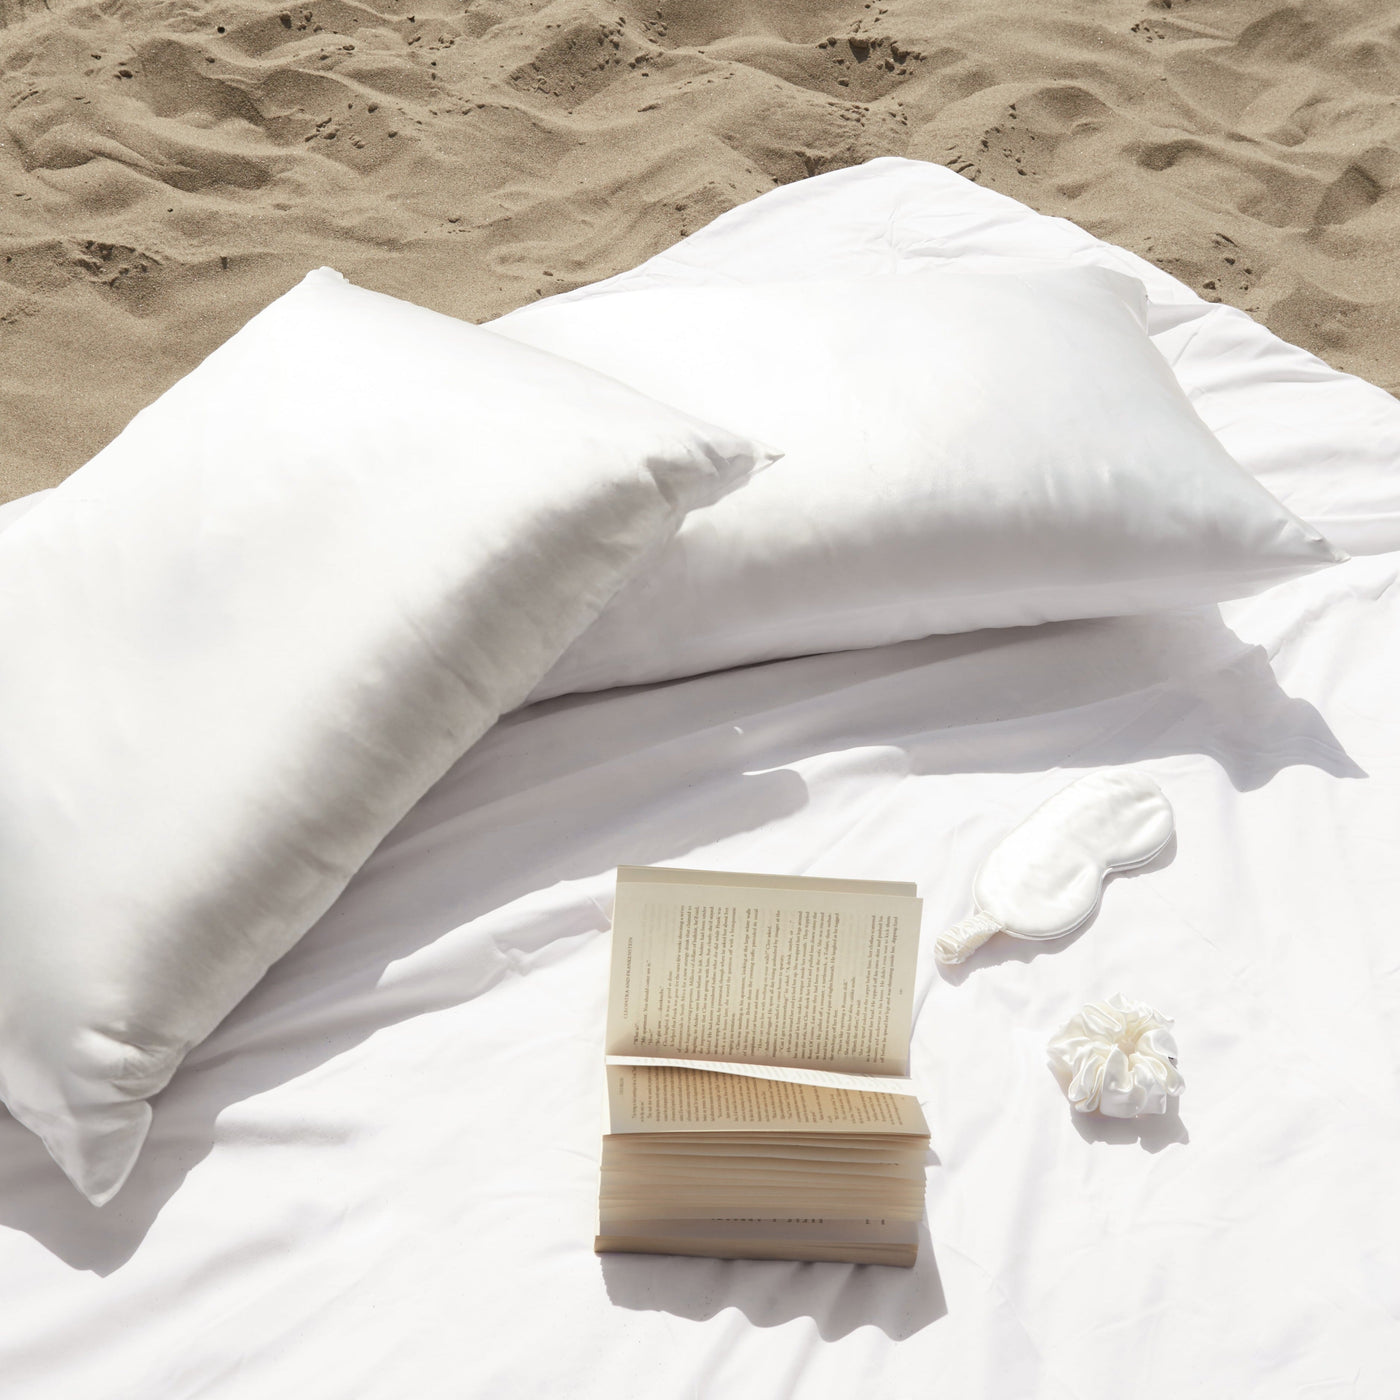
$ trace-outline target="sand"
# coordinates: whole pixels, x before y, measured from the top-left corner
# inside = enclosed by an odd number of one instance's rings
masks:
[[[56,483],[110,439],[134,414],[312,266],[329,263],[360,283],[475,321],[626,268],[773,186],[889,153],[934,161],[1148,256],[1206,295],[1238,305],[1338,366],[1400,391],[1400,11],[1393,0],[889,0],[670,0],[606,5],[588,0],[309,0],[286,10],[245,0],[0,0],[0,500]]]

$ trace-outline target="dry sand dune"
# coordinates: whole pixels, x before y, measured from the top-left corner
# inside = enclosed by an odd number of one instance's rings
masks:
[[[1149,256],[1202,291],[1251,310],[1279,333],[1394,391],[1400,388],[1400,11],[1393,0],[1001,0],[657,0],[604,4],[589,0],[308,0],[285,10],[247,0],[0,0],[0,499],[56,482],[110,438],[130,416],[310,267],[329,262],[362,283],[474,320],[623,269],[772,185],[890,153],[935,161]]]

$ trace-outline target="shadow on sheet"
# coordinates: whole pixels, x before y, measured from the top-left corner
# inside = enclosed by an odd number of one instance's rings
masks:
[[[509,946],[490,930],[475,934],[472,920],[570,880],[600,883],[616,864],[676,861],[727,837],[758,832],[804,810],[809,789],[791,766],[813,756],[873,749],[907,775],[1077,770],[1193,753],[1214,760],[1240,792],[1259,788],[1288,765],[1310,765],[1338,778],[1364,778],[1314,706],[1281,691],[1263,649],[1240,642],[1212,608],[1194,612],[983,632],[757,666],[669,684],[553,700],[504,718],[404,819],[329,912],[189,1059],[157,1101],[152,1135],[126,1187],[106,1209],[91,1208],[64,1182],[36,1139],[7,1118],[0,1125],[0,1226],[25,1231],[74,1268],[109,1274],[130,1258],[189,1170],[210,1153],[220,1110],[310,1072],[389,1025],[481,996],[511,971],[560,939],[606,930],[608,913],[600,898],[575,899],[546,918],[512,920]],[[713,1297],[713,1307],[744,1305],[756,1322],[795,1306],[839,1330],[861,1311],[851,1300],[879,1283],[850,1283],[844,1299],[822,1301],[825,1273],[798,1288],[795,1301],[768,1296],[768,1272],[736,1272]],[[665,1298],[663,1264],[610,1267],[608,1285],[625,1307]],[[455,940],[424,976],[386,978],[386,971],[451,934]],[[915,1286],[913,1316],[934,1315],[942,1305],[936,1274]],[[706,1305],[689,1284],[668,1302],[674,1310]],[[986,958],[1044,956],[1040,949],[1011,943]]]
[[[876,1326],[892,1340],[903,1341],[946,1315],[948,1309],[926,1223],[921,1223],[918,1259],[913,1269],[873,1266],[715,1260],[622,1254],[603,1256],[599,1261],[610,1302],[633,1311],[657,1311],[702,1322],[727,1309],[736,1309],[755,1327],[774,1327],[805,1317],[812,1319],[824,1341],[839,1340],[864,1324]]]

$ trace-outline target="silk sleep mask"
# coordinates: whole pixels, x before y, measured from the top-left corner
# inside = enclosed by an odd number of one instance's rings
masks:
[[[1070,935],[1093,915],[1108,875],[1145,865],[1163,850],[1174,832],[1173,810],[1156,782],[1141,772],[1125,769],[1098,771],[1079,779],[1049,799],[1009,834],[986,857],[973,884],[975,912],[940,936],[935,943],[935,957],[941,965],[957,965],[999,931],[1022,940],[1051,940]]]

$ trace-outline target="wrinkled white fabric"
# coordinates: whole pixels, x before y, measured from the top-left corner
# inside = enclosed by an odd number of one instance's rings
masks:
[[[326,268],[277,301],[142,414],[105,450],[0,536],[0,1094],[90,1199],[106,1201],[125,1180],[150,1125],[149,1098],[265,971],[321,915],[384,834],[502,710],[514,707],[644,557],[667,539],[690,504],[709,500],[765,456],[752,443],[679,414],[596,374],[436,313],[354,287]]]
[[[1234,463],[1197,417],[1144,332],[1142,285],[1115,271],[1037,267],[1011,276],[938,270],[892,277],[655,290],[533,304],[491,325],[495,332],[577,360],[670,404],[782,447],[784,459],[729,499],[691,515],[672,544],[625,588],[534,691],[534,698],[694,674],[784,656],[856,648],[941,633],[1170,608],[1243,595],[1341,557]]]
[[[1185,1083],[1177,1067],[1177,1047],[1167,1019],[1150,1006],[1115,993],[1104,1001],[1085,1005],[1049,1040],[1047,1061],[1076,1113],[1100,1113],[1107,1117],[1128,1118],[1167,1112],[1168,1101],[1181,1095]]]
[[[1027,941],[1063,938],[1087,921],[1097,907],[1104,881],[1114,872],[1128,870],[1152,860],[1168,843],[1174,831],[1174,811],[1159,786],[1148,774],[1131,768],[1091,773],[1066,786],[1006,835],[984,858],[973,883],[974,914],[936,939],[934,951],[940,963],[955,966],[998,931]]]
[[[574,697],[520,710],[495,726],[393,832],[335,906],[199,1048],[158,1099],[149,1143],[121,1195],[100,1211],[78,1199],[29,1132],[0,1114],[0,1391],[27,1400],[245,1400],[250,1397],[613,1399],[638,1393],[737,1400],[963,1397],[994,1400],[1121,1400],[1126,1375],[1164,1396],[1328,1395],[1393,1400],[1400,1321],[1400,1196],[1392,1189],[1400,1146],[1397,810],[1400,806],[1400,556],[1355,560],[1222,609],[959,636],[773,664],[638,690]],[[1172,795],[1180,849],[1159,872],[1113,885],[1092,936],[969,968],[957,986],[921,965],[911,1070],[933,1132],[926,1228],[915,1270],[594,1256],[610,901],[617,861],[918,881],[931,936],[966,910],[968,873],[1011,826],[1080,771],[1143,767]],[[1174,1015],[1189,1087],[1175,1113],[1121,1122],[1071,1112],[1045,1064],[1045,1042],[1081,1002],[1120,987]]]
[[[1100,267],[1132,276],[1147,288],[1147,331],[1197,411],[1232,456],[1288,507],[1349,553],[1369,553],[1400,549],[1400,403],[1388,393],[1282,340],[1241,310],[1205,299],[1156,265],[1081,229],[925,161],[886,157],[783,186],[738,207],[632,270],[537,304],[542,308],[624,291],[911,273],[952,266],[964,271],[997,272],[1026,265]],[[878,338],[873,328],[860,330],[860,343]]]

